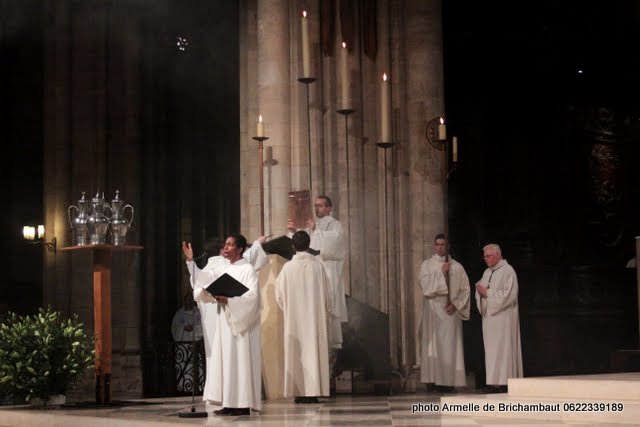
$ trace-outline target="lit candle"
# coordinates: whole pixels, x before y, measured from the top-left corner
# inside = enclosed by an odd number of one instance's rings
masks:
[[[453,162],[457,162],[458,160],[458,139],[455,135],[452,139],[453,153]]]
[[[440,123],[438,129],[439,140],[446,140],[446,126],[444,122],[444,120],[441,116],[440,121]]]
[[[345,42],[342,43],[341,58],[341,66],[340,70],[342,87],[342,102],[341,104],[343,109],[349,109],[349,90],[350,88],[348,72],[348,51],[347,46]]]
[[[24,239],[29,240],[34,240],[35,238],[35,228],[30,226],[24,226],[23,229],[23,235]]]
[[[43,239],[45,234],[45,230],[44,225],[38,225],[37,230],[37,235],[38,239]]]
[[[307,17],[307,12],[303,10],[301,25],[302,47],[303,69],[303,73],[302,77],[311,77],[310,68],[311,61],[310,58],[310,52],[309,37]]]
[[[389,82],[386,73],[383,75],[383,79],[381,83],[380,108],[380,138],[381,142],[391,142],[390,112]]]
[[[257,123],[256,136],[259,137],[263,137],[264,135],[264,124],[262,121],[262,117],[263,116],[259,115],[259,119]]]

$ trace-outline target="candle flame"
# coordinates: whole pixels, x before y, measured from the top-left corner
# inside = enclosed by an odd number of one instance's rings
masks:
[[[383,73],[383,81],[386,81],[387,80],[387,76],[386,73]]]
[[[346,42],[342,42],[342,47],[345,48],[346,48]]]
[[[444,124],[444,118],[442,117],[440,117],[440,124]]]
[[[303,17],[306,18],[307,16],[307,12],[305,11],[303,11]]]
[[[262,121],[262,117],[263,116],[259,115],[259,120],[260,124]]]

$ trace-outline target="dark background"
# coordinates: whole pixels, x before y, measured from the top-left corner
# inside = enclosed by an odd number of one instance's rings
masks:
[[[449,134],[460,138],[460,162],[450,181],[451,240],[454,256],[463,263],[473,284],[483,271],[481,245],[495,241],[519,274],[521,322],[525,375],[607,372],[610,368],[609,357],[613,350],[638,347],[637,295],[634,271],[624,266],[634,255],[634,236],[640,234],[639,145],[639,2],[540,1],[509,4],[447,0],[443,1],[446,113]],[[158,149],[165,156],[155,172],[167,199],[176,203],[155,214],[168,216],[165,236],[179,240],[183,231],[180,219],[188,206],[194,243],[199,247],[207,237],[235,230],[239,227],[239,172],[224,165],[239,163],[238,11],[235,2],[192,1],[187,8],[182,1],[172,0],[160,11],[146,10],[145,56],[154,60],[143,65],[143,77],[156,93],[142,102],[152,102],[163,114],[157,119]],[[43,91],[47,77],[43,73],[43,6],[40,0],[3,1],[0,46],[0,95],[3,101],[0,123],[2,189],[0,311],[31,312],[42,303],[42,248],[24,244],[20,234],[23,225],[43,223]],[[482,382],[483,363],[480,321],[476,315],[464,325],[467,368],[476,372]],[[180,265],[163,266],[168,284],[180,282]],[[173,291],[161,316],[170,316],[179,305],[179,294]],[[185,35],[189,43],[184,53],[175,46],[176,36]],[[165,259],[179,259],[178,248],[167,244]]]
[[[443,1],[446,111],[450,134],[459,136],[460,162],[450,181],[451,236],[454,254],[463,261],[473,284],[480,278],[484,266],[481,257],[482,245],[492,242],[500,244],[505,257],[519,274],[521,327],[525,375],[536,375],[607,372],[610,368],[610,352],[623,348],[638,348],[637,296],[635,270],[623,268],[634,255],[634,237],[640,234],[639,145],[640,113],[638,106],[640,60],[637,54],[640,9],[637,1],[602,2],[552,1],[501,3]],[[473,309],[474,317],[465,326],[465,351],[468,368],[482,374],[481,321]]]

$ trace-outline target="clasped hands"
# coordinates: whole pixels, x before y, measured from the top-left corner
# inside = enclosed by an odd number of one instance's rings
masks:
[[[488,287],[485,286],[479,281],[475,284],[476,290],[481,297],[483,298],[487,298],[488,292]]]

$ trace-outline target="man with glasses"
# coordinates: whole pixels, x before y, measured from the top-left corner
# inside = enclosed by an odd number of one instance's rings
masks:
[[[500,247],[496,244],[488,244],[483,249],[484,259],[488,267],[485,271],[480,281],[476,283],[476,300],[478,309],[482,317],[482,323],[485,357],[487,392],[507,392],[507,378],[523,377],[518,302],[518,282],[516,272],[502,256]]]
[[[329,280],[329,290],[333,303],[333,310],[330,314],[328,322],[329,347],[335,351],[342,348],[343,337],[340,323],[348,321],[343,279],[344,260],[346,256],[346,244],[341,223],[332,216],[332,201],[328,196],[323,195],[316,197],[314,205],[317,221],[309,219],[306,230],[311,237],[310,248],[320,251],[320,256],[325,263]],[[289,233],[294,233],[296,229],[290,217],[288,224]]]

